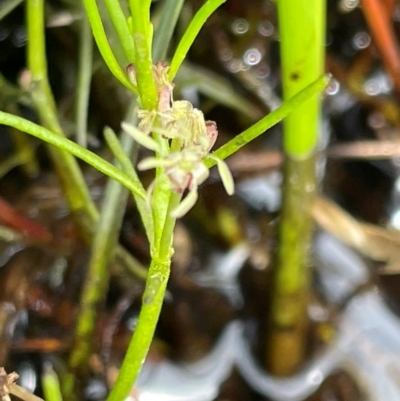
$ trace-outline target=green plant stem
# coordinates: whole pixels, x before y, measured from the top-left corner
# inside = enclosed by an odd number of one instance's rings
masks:
[[[27,52],[28,66],[31,76],[31,95],[42,124],[55,133],[57,138],[61,139],[64,135],[58,121],[56,107],[47,77],[47,66],[45,49],[44,0],[27,0],[27,23],[28,41]],[[68,152],[53,147],[49,147],[49,151],[62,187],[64,193],[71,211],[76,220],[80,222],[84,219],[84,224],[78,224],[84,239],[89,237],[88,229],[95,220],[98,214],[85,183],[79,167],[73,156]]]
[[[132,18],[132,25],[133,37],[135,45],[135,56],[136,76],[140,101],[141,107],[147,110],[156,110],[158,105],[158,96],[152,70],[152,58],[151,54],[152,36],[152,26],[150,22],[150,5],[151,1],[145,0],[130,0],[129,2]]]
[[[284,101],[288,100],[313,82],[324,73],[325,35],[325,20],[326,16],[325,5],[325,0],[301,0],[294,3],[289,0],[278,1],[279,30],[281,41],[282,74]],[[321,104],[320,97],[316,95],[297,108],[284,121],[284,149],[287,154],[297,159],[304,158],[313,153],[317,144],[319,135],[320,108]]]
[[[173,232],[176,220],[170,217],[170,212],[180,203],[181,195],[172,192],[168,180],[160,176],[158,171],[152,199],[152,214],[153,218],[151,230],[147,229],[148,236],[151,244],[152,261],[150,266],[137,325],[132,337],[117,380],[106,401],[118,401],[126,398],[131,391],[147,355],[152,341],[162,306],[170,272],[170,267],[173,251],[172,246]],[[153,53],[156,58],[162,58],[163,49],[157,46]],[[131,167],[120,154],[120,158],[128,173]],[[156,99],[149,99],[147,106],[150,107],[155,103]],[[177,20],[171,21],[171,35]],[[119,153],[118,149],[114,147],[115,154]],[[112,147],[112,142],[108,141]]]
[[[259,136],[274,125],[281,121],[305,102],[319,94],[327,85],[329,82],[330,76],[321,76],[290,99],[284,102],[279,108],[272,112],[225,144],[215,151],[212,155],[223,160],[235,153],[241,148]],[[209,168],[215,165],[216,161],[211,158],[207,158],[205,161],[206,166]]]
[[[141,187],[142,185],[133,166],[131,157],[129,157],[125,149],[121,145],[118,139],[114,133],[111,129],[106,127],[104,131],[104,136],[109,147],[113,153],[119,163],[119,167],[135,180]],[[154,226],[151,211],[149,206],[147,202],[139,197],[137,195],[133,194],[135,201],[137,207],[140,215],[141,220],[146,232],[146,235],[150,243],[152,243],[154,236]],[[124,132],[123,136],[127,135]]]
[[[148,270],[123,247],[120,245],[118,245],[115,250],[115,258],[117,263],[125,268],[126,271],[130,272],[131,275],[144,281],[147,279],[148,274]],[[129,282],[123,283],[129,286]]]
[[[17,130],[13,130],[11,133],[12,140],[14,144],[15,150],[16,155],[22,163],[21,167],[26,175],[30,177],[34,177],[38,175],[39,171],[39,165],[35,153],[35,147],[30,139],[23,133]]]
[[[81,21],[79,51],[78,73],[76,97],[76,133],[77,143],[83,147],[87,148],[87,125],[88,107],[92,70],[93,41],[89,22],[85,14],[83,15]]]
[[[88,265],[88,269],[81,297],[79,315],[75,332],[74,343],[70,355],[70,366],[76,375],[79,370],[80,376],[85,375],[90,354],[93,344],[91,340],[97,319],[98,313],[102,306],[107,292],[109,277],[109,273],[108,264],[113,257],[118,238],[127,199],[129,192],[117,182],[110,180],[107,186],[99,221],[98,222],[91,251],[92,253]],[[122,139],[122,144],[127,154],[131,155],[134,148],[134,141],[129,135],[125,134]]]
[[[12,129],[10,133],[12,141],[14,145],[15,150],[13,156],[7,161],[11,161],[11,165],[3,161],[1,168],[5,172],[4,168],[11,167],[12,163],[12,157],[19,161],[18,164],[21,164],[21,167],[25,174],[30,177],[36,177],[39,172],[39,165],[35,153],[35,147],[30,138],[23,133],[16,129]],[[16,105],[11,103],[9,107],[8,106],[8,111],[16,114],[19,111]],[[0,177],[2,176],[0,172]]]
[[[173,231],[175,224],[175,219],[169,217],[171,212],[179,203],[181,196],[173,193],[170,196],[167,215],[161,240],[155,254],[153,255],[142,303],[137,325],[130,343],[117,380],[106,401],[119,401],[125,399],[131,391],[146,357],[152,341],[161,310],[170,271],[171,258],[173,253],[172,245]]]
[[[131,391],[140,371],[151,344],[162,306],[165,292],[169,276],[170,266],[170,257],[165,257],[164,261],[153,257],[149,270],[149,274],[137,325],[133,336],[126,353],[116,382],[106,401],[118,401],[126,399]]]
[[[22,0],[9,0],[4,3],[2,3],[2,7],[0,9],[0,21],[16,8],[19,5],[24,1]]]
[[[310,255],[314,223],[310,212],[316,193],[316,185],[315,156],[301,160],[286,158],[284,168],[284,194],[281,207],[277,261],[277,267],[274,280],[268,343],[267,348],[266,363],[270,371],[275,375],[286,376],[294,373],[303,361],[308,333],[308,320],[307,309],[310,299],[311,260]]]
[[[207,0],[194,16],[180,41],[172,59],[168,75],[171,81],[174,81],[175,76],[178,71],[188,52],[199,32],[205,23],[214,11],[222,4],[227,0]]]
[[[320,96],[315,95],[298,107],[284,120],[284,149],[286,157],[284,164],[284,179],[282,197],[281,216],[279,226],[279,242],[276,263],[275,278],[272,293],[269,336],[267,347],[266,363],[272,374],[286,376],[294,373],[303,361],[308,335],[308,318],[307,309],[310,292],[310,254],[313,226],[310,212],[317,186],[315,164],[315,154],[319,136],[320,122]],[[284,100],[289,100],[323,73],[325,32],[325,0],[279,0],[278,4]]]

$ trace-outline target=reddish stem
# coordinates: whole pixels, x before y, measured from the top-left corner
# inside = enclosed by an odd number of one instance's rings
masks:
[[[396,89],[400,94],[400,49],[397,42],[391,20],[388,15],[388,5],[383,3],[379,0],[361,0],[364,14],[373,36],[376,44],[382,56],[385,65],[394,83]]]
[[[33,239],[40,242],[51,242],[52,236],[49,231],[37,222],[24,216],[18,212],[8,203],[4,199],[0,198],[0,224],[6,225],[6,226],[19,232],[25,236]]]

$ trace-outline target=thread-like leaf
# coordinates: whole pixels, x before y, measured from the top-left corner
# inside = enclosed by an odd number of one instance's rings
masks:
[[[191,190],[178,206],[171,212],[170,217],[175,218],[180,218],[184,216],[195,204],[198,198],[198,194],[197,189],[196,187],[195,189]]]

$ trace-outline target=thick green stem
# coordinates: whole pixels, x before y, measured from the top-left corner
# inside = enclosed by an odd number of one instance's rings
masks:
[[[291,375],[299,366],[303,360],[307,336],[308,319],[307,310],[310,286],[310,252],[313,227],[310,210],[316,191],[315,153],[319,135],[320,111],[320,96],[316,95],[295,109],[284,121],[284,149],[286,156],[283,187],[281,216],[279,228],[279,240],[275,281],[273,286],[270,334],[267,350],[267,365],[272,373],[278,375]],[[278,9],[281,46],[282,71],[284,100],[290,99],[313,82],[323,73],[325,31],[325,0],[278,0]]]
[[[270,335],[267,350],[267,363],[270,371],[277,375],[288,375],[294,372],[303,359],[306,343],[308,325],[307,308],[309,299],[310,279],[310,253],[313,225],[312,218],[310,212],[316,191],[315,166],[315,156],[302,160],[294,160],[289,157],[285,160],[284,173],[284,183],[285,193],[281,208],[281,219],[279,229],[279,235],[276,276],[274,284],[270,328]]]
[[[281,42],[282,73],[284,98],[286,102],[317,79],[324,73],[325,17],[326,19],[325,0],[299,0],[295,2],[288,0],[278,0],[279,29]],[[298,107],[284,120],[284,149],[286,153],[294,158],[304,158],[313,153],[318,142],[320,111],[320,96],[316,95]]]

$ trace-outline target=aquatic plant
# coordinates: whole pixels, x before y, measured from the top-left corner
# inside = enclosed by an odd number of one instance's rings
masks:
[[[108,40],[96,0],[83,0],[86,14],[99,50],[110,71],[132,94],[134,101],[130,108],[130,113],[122,124],[121,140],[109,127],[104,130],[104,137],[116,159],[115,165],[110,163],[66,137],[58,120],[56,107],[48,81],[44,29],[44,0],[27,0],[28,68],[23,80],[24,87],[29,93],[40,120],[40,125],[0,110],[0,123],[20,130],[47,142],[69,206],[83,237],[92,247],[92,255],[82,292],[74,342],[69,358],[70,371],[61,384],[66,398],[74,399],[77,377],[86,375],[92,336],[97,318],[97,306],[103,302],[108,282],[107,264],[111,257],[124,251],[117,243],[117,235],[122,217],[117,201],[126,200],[127,193],[121,187],[126,187],[135,199],[150,246],[151,263],[148,269],[140,314],[117,380],[107,401],[119,401],[127,397],[138,375],[149,349],[162,306],[170,271],[173,235],[176,219],[188,212],[196,201],[198,188],[208,177],[210,167],[217,166],[226,190],[231,195],[234,190],[233,180],[224,160],[308,101],[315,98],[327,84],[328,78],[315,74],[296,91],[286,94],[286,100],[280,107],[215,151],[211,152],[218,133],[217,122],[206,121],[202,112],[186,101],[174,100],[173,95],[174,79],[200,29],[223,0],[208,0],[197,12],[187,28],[169,62],[165,60],[165,52],[174,29],[182,2],[167,0],[155,31],[150,19],[150,0],[129,0],[129,10],[124,10],[117,0],[106,0],[107,16],[115,28],[127,65],[121,67]],[[106,192],[104,207],[100,215],[90,196],[74,156],[83,160],[119,183],[110,182]],[[135,142],[154,152],[154,156],[144,159],[136,167],[136,160],[132,155]],[[136,169],[141,170],[155,169],[155,177],[148,188],[144,188]],[[81,72],[91,68],[82,58]],[[87,91],[88,79],[81,82],[83,92]],[[79,143],[85,144],[86,140],[80,135]]]

